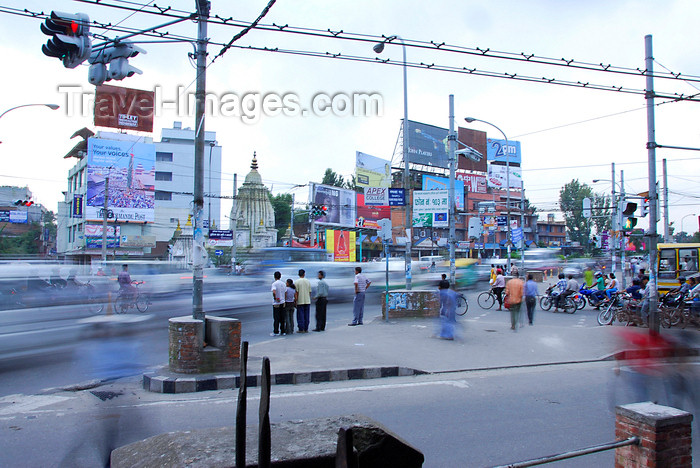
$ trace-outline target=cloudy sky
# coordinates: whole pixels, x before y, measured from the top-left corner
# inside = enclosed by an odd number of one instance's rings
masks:
[[[327,166],[347,177],[353,172],[356,150],[389,160],[394,152],[404,105],[401,68],[401,46],[391,43],[380,56],[372,51],[373,38],[398,34],[410,44],[430,41],[466,51],[489,49],[483,56],[408,46],[407,61],[413,64],[435,64],[431,69],[408,68],[408,107],[409,119],[444,127],[448,126],[448,95],[454,94],[457,124],[465,127],[464,117],[471,116],[494,123],[512,139],[521,141],[526,196],[543,211],[554,210],[561,186],[574,179],[590,184],[598,191],[610,193],[610,181],[593,184],[592,179],[611,179],[611,163],[624,172],[626,190],[634,194],[648,189],[646,102],[642,95],[561,86],[434,70],[440,67],[475,69],[495,76],[507,74],[644,90],[645,77],[522,62],[493,57],[496,53],[521,54],[632,69],[644,68],[644,35],[653,34],[655,70],[700,76],[700,31],[695,23],[700,15],[700,3],[692,0],[569,1],[565,0],[419,1],[305,1],[278,0],[260,24],[281,26],[281,32],[252,30],[235,45],[368,58],[372,63],[232,48],[207,69],[208,90],[214,103],[235,96],[255,102],[255,96],[293,95],[304,109],[319,92],[330,96],[375,93],[383,100],[380,115],[264,115],[252,121],[228,113],[207,117],[207,130],[215,131],[223,150],[223,195],[233,193],[233,174],[247,175],[253,152],[257,152],[261,175],[275,193],[295,191],[298,201],[307,196],[307,189],[292,186],[320,180]],[[3,91],[0,111],[26,103],[57,103],[63,107],[56,111],[38,107],[16,110],[0,119],[0,185],[28,185],[38,201],[55,210],[73,161],[61,158],[76,143],[69,138],[75,130],[92,125],[90,114],[67,114],[67,96],[58,87],[78,86],[87,94],[94,90],[87,81],[88,64],[70,70],[40,52],[48,37],[39,32],[40,19],[0,13],[0,24],[5,32],[0,48],[5,64],[0,80]],[[189,43],[141,44],[148,53],[130,60],[145,73],[115,84],[143,89],[159,87],[164,99],[171,100],[184,90],[193,94],[195,71],[186,55],[193,50]],[[48,13],[51,9],[89,14],[91,20],[144,29],[170,20],[166,17],[148,14],[154,2],[113,0],[99,2],[0,0],[1,6]],[[670,190],[670,218],[679,229],[683,216],[700,213],[700,153],[660,148],[657,152],[657,172],[661,178],[661,160],[667,158]],[[656,139],[658,144],[700,148],[699,102],[670,102],[656,107]],[[212,15],[252,22],[267,4],[267,0],[236,2],[213,0]],[[699,92],[700,82],[656,79],[655,86],[658,93],[691,95]],[[181,120],[184,126],[194,126],[194,115],[166,108],[156,117],[154,139],[160,139],[160,129]],[[241,28],[228,25],[209,25],[209,36],[214,43],[227,43]],[[340,37],[366,37],[366,42],[291,33],[293,28],[333,32]],[[164,29],[174,35],[196,37],[196,24],[189,21]],[[194,9],[194,1],[166,0],[176,14]],[[148,4],[140,13],[105,6]],[[697,231],[696,218],[688,216],[683,223],[686,231]],[[488,131],[490,137],[500,137],[488,126],[472,124],[471,128]],[[222,46],[210,45],[210,59]],[[113,38],[118,33],[92,28]],[[388,64],[380,64],[375,58],[390,59]],[[231,203],[222,203],[225,214]]]

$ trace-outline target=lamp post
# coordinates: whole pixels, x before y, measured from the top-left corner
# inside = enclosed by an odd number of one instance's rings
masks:
[[[683,226],[684,219],[691,216],[696,216],[696,214],[690,214],[683,216],[681,219],[681,232],[685,232]]]
[[[412,277],[411,270],[411,253],[412,227],[410,185],[410,173],[408,155],[408,140],[409,126],[407,108],[407,69],[406,48],[404,40],[396,35],[388,37],[383,41],[374,45],[373,50],[378,54],[382,53],[387,42],[391,42],[397,40],[401,42],[403,54],[403,115],[402,148],[404,167],[404,186],[406,203],[405,208],[405,227],[407,238],[405,249],[405,267],[406,289],[410,290]]]
[[[507,242],[511,242],[510,209],[511,211],[510,202],[510,160],[508,139],[505,133],[497,126],[489,122],[479,119],[471,117],[466,117],[465,120],[467,123],[480,122],[491,126],[500,132],[503,136],[506,143],[504,151],[506,162],[506,184],[507,206]],[[507,261],[506,270],[509,271],[511,263],[511,250],[509,244],[507,251]]]
[[[1,114],[0,113],[0,118],[2,118],[5,114],[9,113],[9,112],[19,108],[37,106],[42,106],[47,107],[53,110],[57,110],[60,106],[55,104],[48,104],[39,103],[35,104],[26,104],[13,107],[5,111]]]

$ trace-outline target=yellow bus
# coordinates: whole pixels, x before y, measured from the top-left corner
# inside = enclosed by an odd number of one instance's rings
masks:
[[[678,277],[687,277],[698,273],[698,262],[700,251],[700,243],[659,243],[658,248],[658,289],[661,294],[679,286]]]

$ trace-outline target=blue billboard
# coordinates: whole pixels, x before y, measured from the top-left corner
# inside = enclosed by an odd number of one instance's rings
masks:
[[[521,165],[521,149],[520,142],[508,140],[506,146],[506,140],[488,138],[487,141],[487,160],[490,162],[499,162],[506,163],[506,155],[508,155],[509,164],[517,165]]]
[[[427,165],[438,167],[447,168],[449,160],[448,153],[448,129],[438,127],[408,120],[407,132],[408,140],[408,158],[411,163]]]
[[[424,175],[422,178],[422,190],[449,190],[449,178]],[[455,205],[457,210],[464,210],[464,182],[461,180],[455,180]]]

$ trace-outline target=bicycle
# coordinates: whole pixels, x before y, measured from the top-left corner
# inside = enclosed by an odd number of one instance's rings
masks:
[[[143,282],[132,282],[135,286],[135,291],[125,292],[125,290],[120,290],[116,302],[116,309],[117,313],[127,313],[131,307],[135,307],[138,311],[143,313],[147,311],[151,303],[150,298],[138,289],[138,285],[143,284]]]
[[[483,309],[491,309],[497,301],[497,297],[492,289],[485,292],[480,293],[477,298],[477,302],[479,306]]]
[[[468,309],[468,301],[466,297],[461,293],[457,293],[457,306],[456,313],[461,316],[465,315]]]

